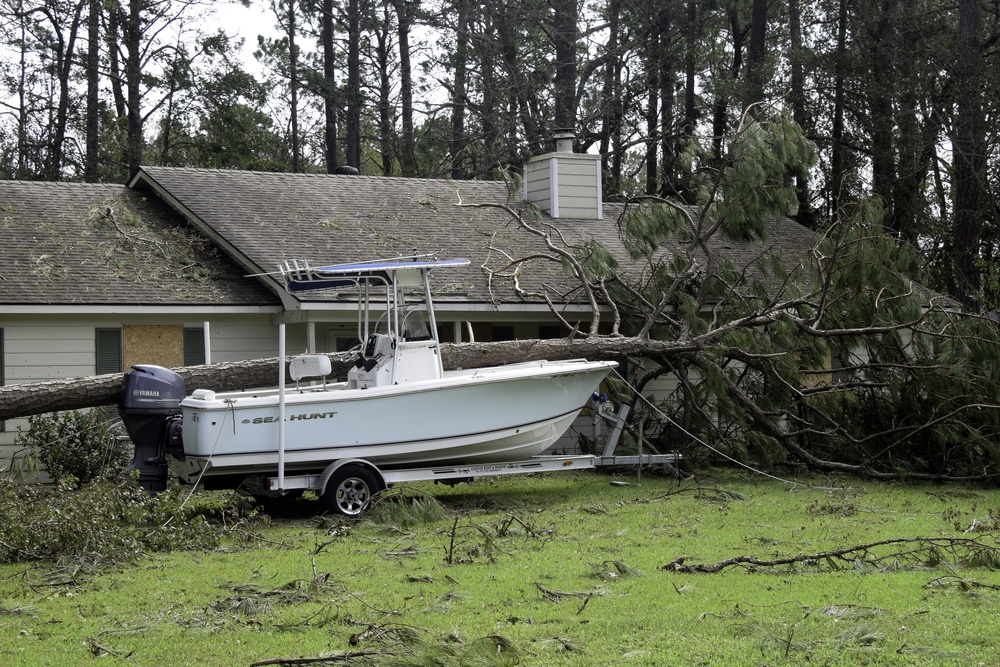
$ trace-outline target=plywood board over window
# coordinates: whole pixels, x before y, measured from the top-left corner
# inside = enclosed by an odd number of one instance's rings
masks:
[[[126,369],[138,364],[153,364],[169,368],[184,366],[184,331],[182,325],[122,325],[123,361]]]

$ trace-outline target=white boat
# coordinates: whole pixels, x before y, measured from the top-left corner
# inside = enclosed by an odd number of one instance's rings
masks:
[[[285,386],[284,353],[278,388],[224,393],[199,389],[184,398],[183,382],[172,371],[152,366],[137,366],[128,374],[121,411],[137,448],[148,442],[136,459],[157,475],[165,452],[179,459],[173,466],[184,481],[235,484],[250,476],[277,477],[277,491],[283,490],[283,474],[304,474],[335,470],[344,462],[360,462],[376,471],[424,465],[472,465],[526,460],[546,450],[564,434],[615,362],[577,360],[527,362],[488,368],[444,371],[427,276],[434,268],[465,266],[468,260],[439,261],[419,257],[411,260],[364,263],[314,268],[301,261],[285,263],[277,273],[290,291],[351,288],[359,291],[358,358],[343,382],[327,383],[331,360],[326,355],[303,355],[292,360],[288,371],[296,385]],[[421,291],[419,303],[408,302],[410,288]]]

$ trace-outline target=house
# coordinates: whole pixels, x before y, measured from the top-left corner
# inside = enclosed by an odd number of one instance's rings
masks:
[[[135,363],[153,363],[168,367],[276,356],[278,323],[288,324],[288,351],[340,352],[354,343],[356,303],[323,293],[288,294],[269,274],[285,259],[306,259],[316,266],[424,253],[471,259],[472,268],[434,273],[435,302],[442,340],[459,342],[558,337],[565,333],[543,300],[517,292],[507,261],[545,251],[540,239],[517,228],[512,213],[531,217],[537,205],[544,221],[570,241],[595,239],[625,256],[615,224],[623,206],[601,202],[599,157],[570,153],[570,143],[563,140],[555,151],[528,161],[525,188],[512,194],[507,183],[314,174],[266,173],[159,167],[143,167],[127,186],[7,181],[0,191],[0,383],[16,383],[123,371]],[[574,281],[557,262],[533,261],[517,278],[517,287],[560,295],[560,307],[568,320],[587,322],[591,312],[574,289]],[[800,250],[811,245],[812,234],[790,220],[772,220],[774,237]],[[0,461],[10,456],[20,419],[0,423]]]

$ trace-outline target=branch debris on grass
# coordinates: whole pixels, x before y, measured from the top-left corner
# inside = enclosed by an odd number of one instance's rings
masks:
[[[388,656],[394,654],[382,651],[355,651],[346,653],[333,655],[307,658],[272,658],[258,661],[251,663],[250,667],[261,667],[273,665],[315,665],[341,663],[373,656]]]
[[[754,556],[739,556],[711,564],[686,564],[687,557],[680,557],[657,569],[681,573],[716,573],[728,568],[739,566],[751,570],[803,563],[814,565],[825,563],[837,570],[841,562],[849,566],[869,566],[874,567],[912,565],[936,566],[950,557],[950,562],[962,565],[1000,569],[1000,549],[996,546],[987,544],[980,538],[911,537],[881,540],[842,549],[770,559],[761,559]],[[894,545],[912,545],[903,550],[881,555],[873,554],[872,549]]]
[[[592,597],[602,594],[598,591],[584,592],[569,592],[550,589],[535,581],[535,586],[541,593],[543,598],[552,602],[559,603],[566,598],[572,598],[581,599],[582,603],[577,611],[577,615],[581,614],[584,610]]]

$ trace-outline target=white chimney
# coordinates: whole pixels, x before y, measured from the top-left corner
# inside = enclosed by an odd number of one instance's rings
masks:
[[[529,158],[525,164],[524,180],[525,200],[536,204],[553,218],[603,219],[601,160],[599,155],[573,152],[574,134],[572,130],[559,129],[554,132],[555,151]]]

